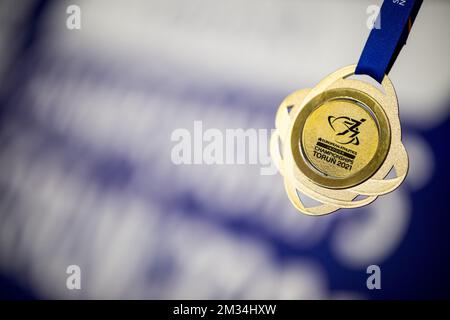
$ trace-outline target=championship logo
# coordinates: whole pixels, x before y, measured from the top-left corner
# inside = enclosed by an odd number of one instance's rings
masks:
[[[357,120],[349,117],[343,116],[339,117],[329,116],[328,118],[328,122],[330,126],[336,133],[335,141],[341,144],[350,144],[359,145],[359,141],[358,136],[360,132],[359,127],[362,123],[366,121],[366,119]]]

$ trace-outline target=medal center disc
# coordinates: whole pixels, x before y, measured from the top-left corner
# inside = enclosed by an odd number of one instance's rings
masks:
[[[313,168],[322,174],[331,178],[342,179],[350,177],[365,168],[375,155],[378,148],[380,138],[378,124],[373,114],[368,107],[357,101],[345,98],[340,98],[325,102],[314,110],[311,113],[306,119],[301,136],[300,146],[307,161]]]
[[[310,99],[299,111],[290,130],[290,146],[297,170],[314,183],[327,188],[338,189],[343,189],[352,187],[362,183],[374,175],[383,164],[389,151],[391,142],[390,124],[381,104],[370,95],[371,88],[366,92],[346,87],[327,90]]]

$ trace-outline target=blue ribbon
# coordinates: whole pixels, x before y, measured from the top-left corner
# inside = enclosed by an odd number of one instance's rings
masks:
[[[380,25],[379,29],[374,27],[371,32],[362,53],[354,74],[365,74],[370,76],[380,83],[381,83],[385,75],[388,74],[402,48],[405,44],[411,28],[417,15],[423,0],[385,0],[381,8],[375,25]]]

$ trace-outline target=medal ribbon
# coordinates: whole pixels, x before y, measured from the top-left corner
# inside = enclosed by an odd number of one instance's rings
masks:
[[[410,31],[421,5],[424,0],[385,0],[382,5],[375,26],[380,26],[380,28],[373,28],[366,43],[355,71],[355,74],[365,74],[370,76],[380,83],[381,83],[385,75],[388,74],[402,48],[405,44]]]

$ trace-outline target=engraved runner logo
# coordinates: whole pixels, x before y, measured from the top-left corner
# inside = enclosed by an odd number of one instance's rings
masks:
[[[350,144],[359,145],[358,135],[360,132],[359,127],[362,123],[366,121],[366,119],[362,119],[358,120],[354,119],[344,116],[339,117],[329,116],[328,121],[330,126],[336,133],[335,141],[341,144]]]

